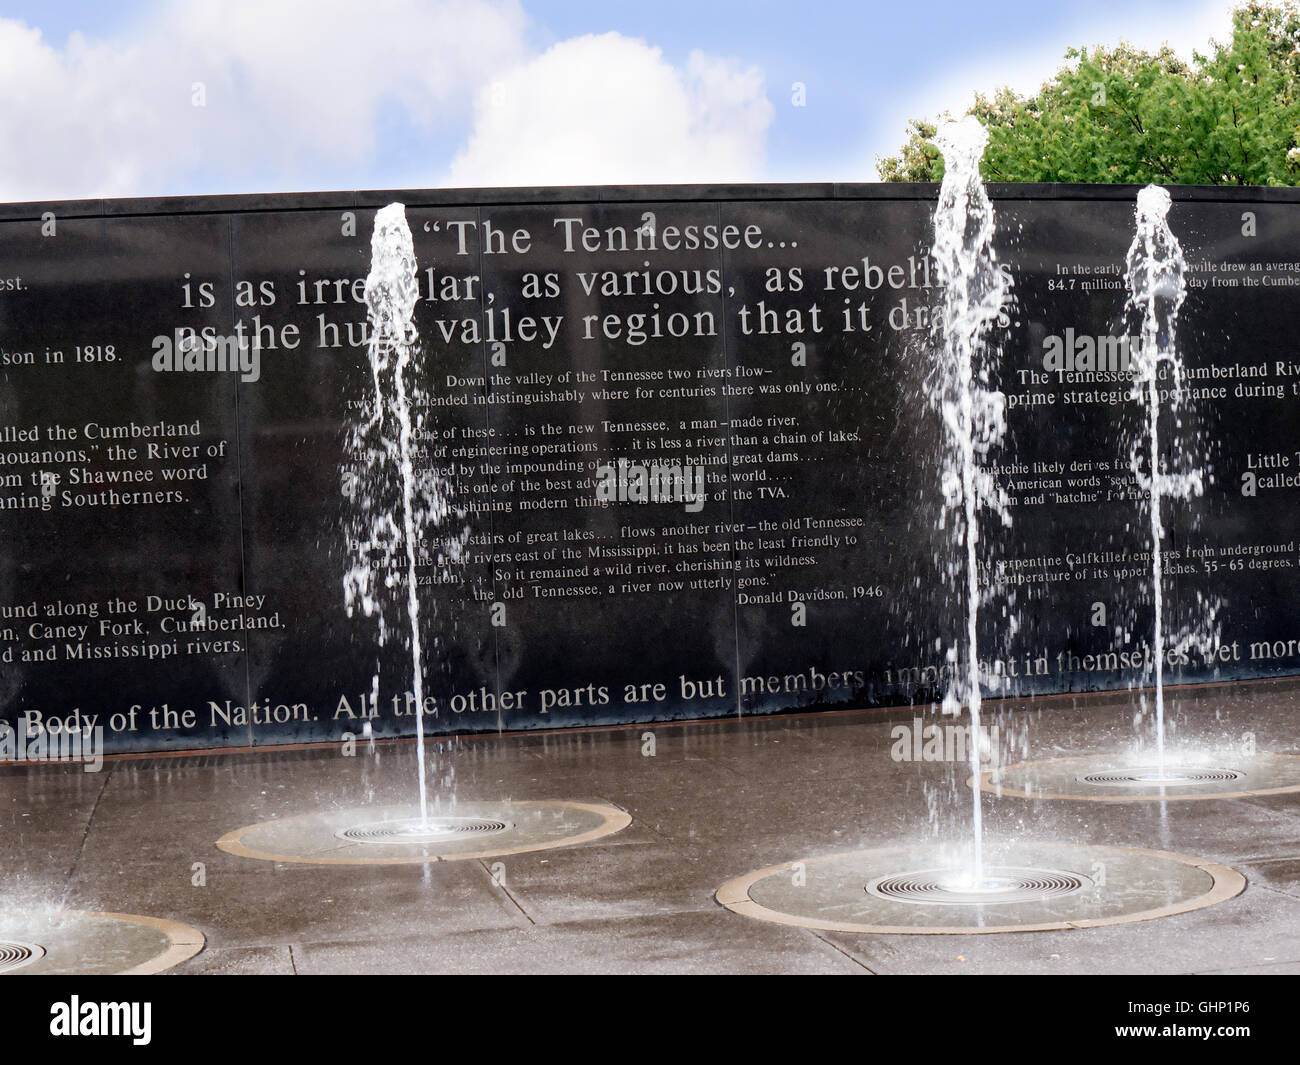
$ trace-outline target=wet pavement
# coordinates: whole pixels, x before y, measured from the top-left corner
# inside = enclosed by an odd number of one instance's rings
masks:
[[[966,763],[915,757],[910,708],[429,741],[430,791],[475,803],[554,801],[613,804],[632,815],[628,827],[572,846],[457,861],[365,866],[295,865],[226,853],[215,841],[243,826],[331,810],[398,806],[414,802],[415,752],[409,741],[358,748],[353,758],[332,747],[109,759],[97,774],[75,765],[0,766],[0,836],[3,908],[58,903],[80,910],[140,914],[191,925],[206,936],[206,948],[173,973],[698,973],[1300,973],[1300,792],[1187,801],[1117,803],[982,796],[986,833],[997,846],[1017,840],[1172,851],[1229,866],[1247,877],[1244,893],[1205,909],[1123,926],[974,936],[849,933],[788,926],[744,917],[719,906],[713,893],[726,882],[760,868],[843,851],[967,840],[971,816]],[[1295,754],[1300,682],[1283,680],[1170,692],[1173,748],[1231,763],[1249,750]],[[1132,754],[1138,699],[1126,693],[987,705],[1011,761],[1060,758],[1099,751]]]

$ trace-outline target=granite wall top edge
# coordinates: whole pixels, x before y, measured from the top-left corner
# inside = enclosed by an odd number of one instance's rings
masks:
[[[40,201],[0,204],[0,221],[38,220],[48,212],[59,218],[119,217],[219,213],[223,214],[340,209],[370,210],[398,200],[411,207],[471,206],[516,206],[581,203],[589,204],[704,202],[935,200],[939,189],[935,183],[792,183],[768,184],[562,186],[533,188],[363,190],[297,193],[270,193]],[[1004,201],[1039,200],[1132,201],[1141,185],[994,183],[987,186],[992,199]],[[1176,202],[1300,203],[1300,187],[1182,186],[1167,186]]]

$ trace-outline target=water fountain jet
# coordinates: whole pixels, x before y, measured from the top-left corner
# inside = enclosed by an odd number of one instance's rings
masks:
[[[978,170],[988,134],[973,115],[944,127],[936,139],[944,155],[945,172],[934,217],[933,261],[943,297],[938,320],[940,340],[931,376],[931,395],[940,412],[944,431],[942,481],[945,523],[951,519],[954,536],[963,549],[961,562],[948,564],[948,578],[965,592],[964,631],[948,658],[956,666],[943,700],[943,713],[956,715],[967,709],[971,737],[982,736],[978,627],[981,596],[978,565],[981,510],[992,510],[1002,521],[1009,521],[1003,496],[980,463],[1005,432],[1005,396],[990,386],[988,363],[989,337],[1009,292],[1008,276],[999,268],[993,246],[994,214]],[[980,791],[972,791],[972,877],[977,884],[983,880],[983,831]],[[970,743],[971,775],[980,776],[980,744]]]
[[[411,374],[419,336],[412,319],[419,296],[416,255],[403,204],[393,203],[377,211],[372,238],[372,259],[364,290],[370,327],[368,350],[373,389],[369,403],[350,432],[350,450],[365,457],[366,465],[352,517],[354,560],[344,579],[345,604],[350,617],[356,607],[377,619],[379,647],[389,635],[385,607],[392,598],[405,609],[416,734],[419,824],[427,824],[429,818],[424,744],[424,655],[418,587],[418,548],[430,527],[438,527],[451,515],[448,484],[431,469],[415,467],[412,438],[422,425],[422,414],[412,414],[420,406],[421,390]],[[377,702],[378,670],[371,685]],[[375,571],[385,573],[382,589]],[[391,482],[394,469],[399,477],[396,486]],[[376,553],[385,565],[376,566]]]
[[[1167,223],[1172,199],[1166,189],[1150,184],[1138,194],[1135,211],[1136,231],[1126,258],[1126,280],[1130,305],[1140,317],[1140,341],[1131,354],[1135,393],[1145,405],[1146,454],[1139,434],[1130,455],[1130,468],[1140,487],[1148,491],[1151,552],[1151,584],[1154,610],[1152,642],[1157,758],[1155,781],[1182,779],[1182,773],[1167,769],[1165,756],[1163,545],[1165,535],[1162,501],[1164,497],[1185,498],[1203,492],[1203,477],[1198,467],[1181,474],[1164,472],[1160,450],[1160,367],[1167,367],[1172,407],[1177,405],[1184,369],[1175,341],[1178,314],[1185,297],[1185,263],[1179,243]]]
[[[343,582],[348,617],[358,612],[375,620],[379,651],[395,633],[405,630],[415,720],[418,800],[414,814],[408,805],[331,809],[238,828],[216,842],[223,850],[246,857],[307,864],[346,865],[418,864],[508,854],[580,843],[622,830],[631,820],[624,810],[607,803],[507,800],[490,803],[463,802],[452,793],[445,797],[454,814],[432,809],[427,784],[424,711],[425,701],[426,643],[422,634],[436,614],[421,610],[419,565],[448,567],[461,559],[470,529],[450,530],[451,520],[465,517],[452,503],[452,486],[431,466],[418,462],[413,442],[425,432],[424,412],[433,407],[422,387],[421,347],[413,313],[420,298],[414,243],[403,205],[395,202],[377,211],[372,239],[372,262],[364,290],[370,327],[368,347],[370,388],[349,431],[347,451],[361,472],[344,468],[345,493],[351,502],[347,535],[352,554]],[[379,705],[379,666],[371,681],[371,704]],[[427,647],[432,655],[443,645],[436,630]],[[420,545],[435,543],[431,556],[421,556]],[[445,796],[437,795],[432,804],[441,808]]]
[[[1016,839],[984,840],[981,792],[1001,790],[987,782],[998,770],[983,771],[980,743],[970,743],[973,845],[964,863],[954,846],[901,846],[806,858],[761,869],[724,884],[715,895],[721,904],[745,916],[807,928],[881,934],[972,934],[1076,928],[1146,920],[1214,904],[1244,891],[1245,878],[1214,862],[1166,852]],[[934,261],[943,299],[937,316],[941,335],[930,376],[930,398],[941,414],[943,430],[943,524],[950,522],[962,558],[948,563],[946,576],[964,600],[962,633],[947,655],[953,672],[942,705],[946,714],[968,713],[971,737],[979,737],[982,697],[978,647],[980,605],[998,589],[979,584],[980,515],[987,510],[1009,525],[1006,500],[982,462],[1005,432],[1005,398],[993,386],[994,329],[1009,293],[1009,282],[994,254],[994,213],[978,171],[987,135],[974,117],[944,127],[936,139],[944,154],[945,174],[935,215]],[[1181,302],[1181,274],[1169,268],[1167,252],[1173,243],[1152,194],[1141,200],[1140,224],[1149,224],[1130,254],[1130,272],[1152,314],[1147,330],[1158,341],[1144,350],[1157,353],[1173,322],[1167,310]],[[1166,494],[1193,484],[1153,467]],[[1162,760],[1152,776],[1165,781],[1172,769]],[[1152,532],[1162,533],[1157,512]]]
[[[1300,759],[1283,754],[1197,749],[1183,742],[1176,753],[1169,750],[1165,673],[1165,654],[1183,657],[1192,647],[1208,655],[1218,644],[1218,603],[1198,594],[1194,617],[1174,631],[1168,621],[1165,593],[1165,501],[1200,496],[1211,478],[1198,439],[1185,430],[1182,414],[1186,370],[1178,341],[1178,318],[1186,296],[1186,265],[1181,246],[1168,221],[1173,199],[1165,188],[1151,184],[1137,194],[1134,213],[1134,234],[1125,258],[1126,314],[1136,317],[1137,341],[1129,347],[1133,397],[1141,406],[1141,428],[1134,434],[1127,466],[1148,501],[1146,519],[1151,561],[1149,583],[1153,608],[1150,673],[1155,725],[1155,755],[1139,752],[1127,758],[1088,755],[1024,762],[972,774],[970,782],[980,790],[1008,796],[1081,799],[1106,802],[1179,800],[1284,793],[1300,789]],[[1174,448],[1161,430],[1163,416],[1172,422]]]

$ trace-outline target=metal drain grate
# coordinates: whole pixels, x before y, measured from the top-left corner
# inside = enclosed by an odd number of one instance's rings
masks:
[[[45,956],[45,949],[39,945],[12,941],[0,941],[0,973],[12,971],[34,963]]]
[[[961,873],[950,870],[932,870],[883,876],[866,884],[867,893],[888,900],[922,904],[971,905],[1030,903],[1075,894],[1093,886],[1093,880],[1080,874],[1055,870],[1013,867],[995,867],[987,870],[982,886],[974,887]]]
[[[478,836],[496,834],[509,830],[514,825],[500,820],[472,817],[437,817],[424,821],[414,818],[365,823],[344,828],[335,833],[336,837],[353,843],[388,844],[416,844],[430,842],[441,842],[466,836]]]
[[[1242,779],[1246,774],[1235,770],[1218,768],[1200,769],[1182,766],[1166,766],[1162,773],[1158,767],[1143,767],[1130,770],[1109,771],[1080,775],[1076,779],[1080,782],[1097,786],[1147,786],[1174,787],[1200,784],[1228,782]]]

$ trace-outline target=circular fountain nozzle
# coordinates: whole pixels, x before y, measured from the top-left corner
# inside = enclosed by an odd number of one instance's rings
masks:
[[[866,886],[867,893],[889,900],[921,904],[959,905],[984,905],[1035,902],[1079,893],[1095,886],[1088,876],[1067,871],[1021,867],[991,867],[977,880],[967,872],[941,869],[888,875],[873,879]]]
[[[1198,768],[1183,766],[1172,766],[1158,767],[1152,766],[1121,770],[1105,771],[1083,774],[1076,777],[1077,781],[1095,786],[1126,787],[1134,786],[1175,787],[1209,783],[1227,782],[1244,778],[1245,774],[1237,770],[1222,768]]]
[[[1130,764],[1127,753],[1080,755],[1017,763],[985,771],[966,783],[1002,797],[1116,803],[1224,799],[1300,792],[1300,755],[1259,752],[1248,755],[1223,751],[1216,755],[1191,751],[1179,755],[1171,752],[1163,763]],[[1230,759],[1227,765],[1207,760],[1221,755]]]
[[[345,827],[334,832],[336,837],[354,843],[368,843],[379,844],[441,842],[466,836],[490,835],[507,831],[514,826],[510,823],[496,819],[446,816],[423,819],[417,817],[373,822]]]
[[[527,852],[587,842],[621,830],[632,821],[627,812],[610,804],[552,800],[504,800],[493,802],[458,801],[441,808],[455,813],[423,813],[409,805],[333,809],[251,825],[227,833],[216,844],[226,852],[262,860],[331,865],[420,864]]]
[[[43,946],[32,943],[0,940],[0,973],[13,971],[32,964],[45,957],[46,952]]]
[[[1077,929],[1149,920],[1197,909],[1234,897],[1247,887],[1243,875],[1207,860],[1171,853],[1125,848],[1016,841],[1013,863],[984,865],[977,879],[972,864],[945,846],[898,846],[799,858],[805,877],[790,877],[791,861],[759,869],[721,885],[715,896],[720,905],[745,916],[794,926],[840,932],[876,934],[980,934]],[[1073,871],[1088,868],[1090,876]]]

